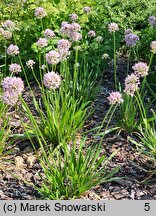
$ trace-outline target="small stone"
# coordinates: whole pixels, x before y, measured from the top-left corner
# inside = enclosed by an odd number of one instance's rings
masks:
[[[16,156],[18,157],[15,157],[14,161],[15,159],[15,165],[17,169],[24,169],[22,168],[26,167],[26,165],[23,158],[20,156]]]

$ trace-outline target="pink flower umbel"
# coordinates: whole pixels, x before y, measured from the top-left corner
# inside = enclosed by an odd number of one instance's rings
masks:
[[[59,88],[59,87],[61,83],[61,77],[59,75],[52,71],[53,72],[49,72],[45,74],[43,78],[43,82],[46,88],[48,88],[49,90],[53,89],[52,90]]]
[[[91,12],[91,8],[88,6],[87,6],[83,8],[83,12],[86,13],[90,13]]]
[[[69,16],[72,21],[76,21],[78,19],[78,15],[74,13]]]
[[[111,33],[113,33],[119,30],[118,24],[116,23],[110,23],[108,26],[108,31]]]
[[[41,19],[43,18],[47,15],[45,9],[41,7],[39,7],[35,9],[35,14],[36,18]]]
[[[2,99],[5,104],[13,106],[14,105],[17,103],[19,95],[21,95],[24,90],[24,84],[21,78],[13,77],[7,77],[3,79],[1,83],[2,84],[3,92]]]
[[[75,22],[74,21],[71,25],[71,31],[80,31],[81,29],[81,28],[80,24],[79,24]]]
[[[69,41],[65,39],[62,39],[58,41],[57,46],[58,50],[60,50],[64,49],[69,50],[71,46],[71,43]]]
[[[61,26],[60,33],[64,35],[68,35],[70,32],[71,30],[72,32],[72,25],[66,22],[62,22]]]
[[[103,37],[101,36],[96,37],[95,39],[97,43],[101,43],[103,41]]]
[[[77,42],[81,40],[82,39],[82,35],[78,32],[74,31],[71,31],[69,34],[69,39],[73,42]]]
[[[151,48],[151,52],[155,54],[156,54],[156,41],[152,41],[150,45]]]
[[[11,30],[12,32],[15,28],[15,23],[10,20],[6,20],[3,24],[4,25],[2,25],[4,29]]]
[[[61,49],[59,50],[60,58],[60,62],[67,59],[70,54],[70,51],[67,49]]]
[[[59,63],[60,59],[60,55],[57,51],[53,50],[49,51],[46,55],[46,60],[48,64],[50,64],[55,65]]]
[[[7,49],[7,54],[13,56],[18,55],[19,54],[19,50],[18,46],[11,44]]]
[[[125,35],[133,33],[133,30],[131,29],[126,29],[124,33]]]
[[[19,64],[13,63],[15,64],[11,64],[9,67],[9,71],[12,73],[17,73],[22,72],[21,66]]]
[[[154,16],[150,16],[148,19],[149,22],[151,26],[155,26],[156,24],[156,17]]]
[[[39,38],[37,42],[36,41],[36,45],[40,48],[43,48],[47,46],[48,44],[47,45],[47,40],[44,38]]]
[[[32,69],[35,63],[33,60],[28,60],[26,63],[27,67]]]
[[[5,91],[2,95],[2,99],[3,103],[4,103],[10,106],[14,106],[18,101],[18,94],[17,94],[13,92]]]
[[[8,40],[12,38],[12,32],[8,31],[3,31],[2,35],[4,39]]]
[[[7,77],[3,79],[1,83],[4,93],[6,91],[12,92],[13,94],[13,92],[18,95],[20,95],[24,90],[24,84],[21,78],[17,77]]]
[[[126,43],[126,45],[130,47],[134,47],[139,40],[139,37],[136,35],[132,33],[127,34],[125,35],[125,39],[124,39]]]
[[[113,92],[111,93],[110,94],[108,98],[107,98],[109,102],[110,105],[118,104],[123,103],[123,99],[121,93],[119,92]]]
[[[88,37],[90,37],[91,38],[96,36],[96,35],[95,31],[91,30],[88,32]]]
[[[55,35],[54,31],[50,30],[52,29],[47,29],[44,31],[44,35],[47,39],[51,39],[55,37]]]
[[[133,72],[132,74],[127,76],[125,80],[125,87],[124,92],[129,95],[133,97],[135,92],[135,91],[139,89],[139,86],[140,82],[138,76],[136,76]]]
[[[67,59],[67,58],[70,54],[69,50],[71,46],[71,44],[68,40],[62,39],[60,41],[59,39],[57,46],[59,53],[60,57],[60,61]]]
[[[148,75],[148,71],[149,69],[146,63],[142,62],[138,62],[140,63],[136,63],[132,68],[134,70],[134,74],[138,76],[139,77],[144,77]]]

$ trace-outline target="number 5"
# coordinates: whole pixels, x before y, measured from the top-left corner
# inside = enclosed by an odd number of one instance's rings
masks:
[[[145,203],[144,209],[145,211],[149,211],[150,209],[150,203]]]

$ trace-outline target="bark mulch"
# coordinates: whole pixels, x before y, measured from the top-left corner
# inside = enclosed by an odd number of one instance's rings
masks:
[[[121,178],[119,180],[109,183],[104,183],[92,188],[80,197],[77,199],[102,200],[100,199],[111,200],[152,200],[156,200],[156,176],[153,175],[148,181],[143,181],[149,177],[150,177],[151,173],[155,168],[150,160],[137,152],[134,145],[128,141],[126,133],[112,133],[107,136],[102,143],[102,149],[101,154],[105,154],[108,158],[112,152],[118,150],[117,154],[114,157],[109,163],[108,167],[110,170],[119,165],[120,169],[116,176]],[[32,185],[40,186],[41,181],[37,174],[43,175],[42,169],[36,157],[32,147],[29,141],[25,140],[16,143],[10,147],[11,150],[9,154],[0,159],[0,199],[10,200],[14,199],[24,200],[41,199],[41,197]],[[106,98],[113,89],[112,79],[113,75],[112,63],[111,62],[104,73],[103,80],[100,91],[94,104],[95,111],[87,121],[86,126],[87,129],[100,125],[107,110],[108,110],[109,106]],[[20,120],[21,115],[27,121],[23,113],[16,113],[12,110],[10,110],[12,118],[10,123],[12,123],[13,133],[22,133],[23,131]],[[118,76],[121,83],[125,77],[126,62],[123,58],[118,61]],[[31,106],[32,101],[28,91],[26,90],[24,94],[25,99]],[[34,86],[35,95],[39,95],[38,89]],[[89,139],[92,139],[93,134],[89,133]],[[102,139],[97,137],[97,144]],[[115,125],[115,122],[111,123]]]

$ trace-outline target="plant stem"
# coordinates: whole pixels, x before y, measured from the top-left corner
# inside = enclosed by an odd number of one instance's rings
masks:
[[[116,91],[117,89],[117,83],[116,70],[117,65],[116,64],[116,41],[115,32],[113,33],[114,45],[114,75],[115,87]]]
[[[128,58],[127,69],[127,74],[128,76],[130,66],[130,62],[131,52],[131,46],[128,54]]]

